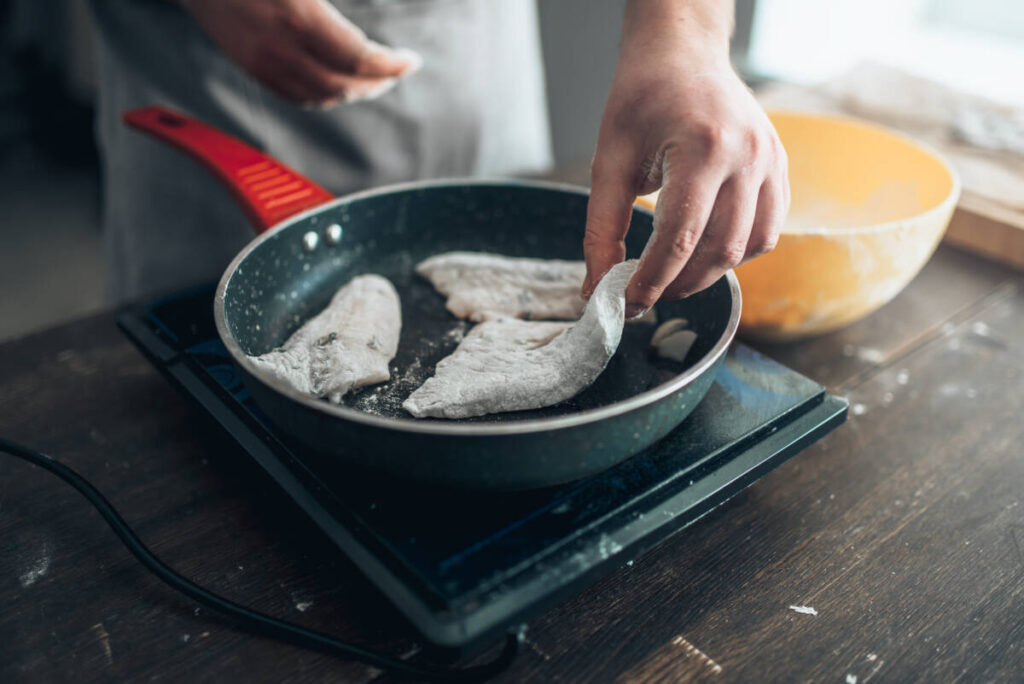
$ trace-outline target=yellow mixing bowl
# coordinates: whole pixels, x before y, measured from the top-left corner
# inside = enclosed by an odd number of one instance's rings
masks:
[[[788,154],[792,205],[776,250],[736,269],[743,295],[742,332],[751,337],[775,340],[790,340],[835,330],[871,313],[896,296],[921,269],[943,236],[960,194],[960,182],[951,167],[935,153],[904,136],[875,125],[838,116],[776,112],[769,115]]]

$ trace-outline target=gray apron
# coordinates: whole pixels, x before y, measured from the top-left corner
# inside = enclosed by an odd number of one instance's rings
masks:
[[[98,135],[104,166],[104,226],[109,298],[115,302],[140,299],[217,278],[231,259],[253,236],[241,212],[212,175],[181,154],[120,124],[121,111],[156,102],[180,109],[253,144],[338,194],[389,183],[433,177],[508,174],[539,171],[551,165],[551,156],[535,0],[332,0],[342,13],[380,43],[414,49],[424,57],[424,68],[378,99],[338,106],[330,110],[310,110],[277,97],[229,61],[182,10],[162,0],[91,0],[99,31],[98,62],[101,86],[98,113]]]

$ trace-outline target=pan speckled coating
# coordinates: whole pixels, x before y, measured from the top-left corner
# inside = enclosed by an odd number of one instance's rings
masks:
[[[445,485],[497,489],[518,489],[554,485],[598,472],[642,450],[678,425],[707,393],[738,323],[740,308],[739,288],[731,272],[707,290],[682,301],[658,304],[659,319],[685,317],[699,336],[684,365],[655,359],[647,349],[654,325],[627,324],[619,350],[595,384],[568,402],[542,409],[454,421],[411,418],[399,405],[433,370],[434,364],[453,350],[469,324],[459,322],[444,308],[444,298],[412,270],[424,258],[446,251],[464,250],[543,258],[580,259],[587,200],[586,189],[540,182],[466,180],[414,183],[350,195],[287,220],[256,239],[236,257],[220,282],[215,302],[215,320],[224,343],[241,368],[247,387],[271,420],[309,447],[356,465]],[[327,304],[332,294],[354,276],[374,272],[391,279],[402,299],[403,329],[390,383],[353,392],[340,407],[296,392],[285,386],[254,376],[246,357],[270,351]],[[638,257],[651,231],[651,213],[638,208],[633,214],[626,252]],[[341,226],[341,238],[335,243],[327,238],[329,226]],[[318,236],[311,251],[309,232]]]

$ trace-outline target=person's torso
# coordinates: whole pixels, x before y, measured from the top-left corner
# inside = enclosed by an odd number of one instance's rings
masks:
[[[92,0],[103,41],[125,66],[128,77],[151,89],[153,99],[176,106],[245,138],[339,193],[409,179],[459,175],[498,175],[538,170],[550,164],[550,146],[534,0],[334,0],[339,10],[375,40],[388,45],[409,48],[423,55],[424,67],[378,100],[339,105],[329,110],[306,109],[273,95],[229,60],[182,9],[161,1]]]

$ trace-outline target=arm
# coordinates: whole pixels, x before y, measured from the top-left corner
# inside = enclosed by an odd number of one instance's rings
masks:
[[[728,269],[774,248],[789,202],[785,153],[768,118],[730,65],[728,45],[732,27],[732,3],[725,0],[629,0],[624,21],[618,65],[604,112],[591,172],[592,187],[584,244],[588,272],[583,295],[588,296],[602,275],[625,256],[624,241],[635,196],[661,189],[654,219],[654,230],[626,292],[627,316],[639,315],[662,297],[681,298],[710,286]]]
[[[407,51],[393,50],[368,39],[364,33],[324,0],[178,0],[226,55],[255,78],[282,97],[307,104],[331,105],[339,100],[350,101],[372,97],[387,89],[398,78],[414,71],[419,65],[419,57]]]

